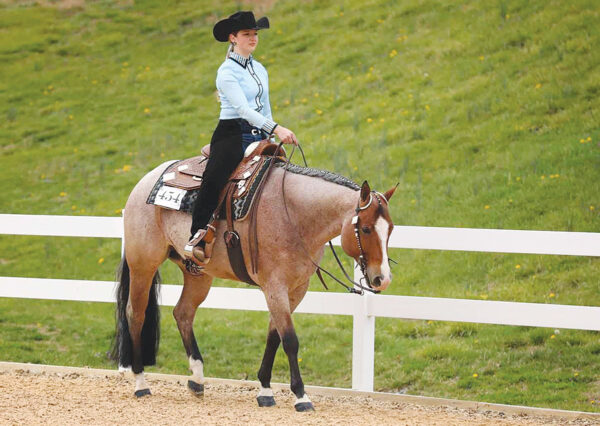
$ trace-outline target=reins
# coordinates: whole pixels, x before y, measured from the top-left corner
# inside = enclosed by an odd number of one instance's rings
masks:
[[[376,293],[380,292],[370,287],[370,281],[366,272],[366,262],[358,233],[358,214],[359,208],[356,209],[357,215],[353,219],[355,229],[355,233],[360,251],[360,260],[359,264],[363,277],[360,281],[364,279],[367,283],[368,287],[356,282],[349,276],[337,254],[331,241],[328,244],[341,270],[346,278],[354,287],[349,286],[314,261],[304,243],[303,239],[296,227],[293,227],[304,251],[311,262],[317,268],[316,273],[326,290],[329,290],[321,274],[323,272],[351,293],[363,295],[365,291]],[[289,222],[293,224],[288,210],[285,195],[285,179],[291,159],[297,146],[302,156],[305,166],[308,167],[305,155],[299,144],[292,147],[292,151],[286,160],[284,168],[284,174],[282,180],[282,193],[284,209]],[[279,149],[283,143],[281,142],[278,148]]]

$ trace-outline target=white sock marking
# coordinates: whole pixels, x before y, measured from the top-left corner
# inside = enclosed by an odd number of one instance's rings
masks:
[[[145,380],[144,374],[143,372],[138,374],[134,374],[136,383],[135,386],[135,391],[146,389],[149,389],[149,387]]]
[[[273,391],[271,388],[265,388],[261,386],[260,389],[258,396],[260,397],[261,396],[273,397],[274,396]]]
[[[201,360],[196,360],[191,357],[190,355],[189,360],[189,367],[192,372],[192,377],[191,379],[195,382],[199,384],[204,384],[203,363]]]
[[[295,406],[296,405],[300,403],[310,403],[311,401],[307,395],[308,394],[304,394],[302,398],[297,398],[295,402]]]

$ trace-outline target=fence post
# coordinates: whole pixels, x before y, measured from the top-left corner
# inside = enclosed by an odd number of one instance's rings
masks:
[[[373,391],[374,379],[374,354],[375,332],[375,317],[368,315],[368,304],[371,294],[366,293],[362,296],[355,296],[354,301],[353,326],[353,345],[352,368],[352,388],[356,390],[367,391]],[[357,283],[362,276],[359,269],[356,268],[356,263],[354,263],[354,279]]]

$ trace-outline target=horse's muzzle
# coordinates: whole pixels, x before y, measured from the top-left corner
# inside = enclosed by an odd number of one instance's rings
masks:
[[[391,277],[389,278],[385,278],[385,277],[381,275],[377,275],[374,279],[371,280],[372,287],[375,289],[379,289],[380,288],[385,289],[389,285],[391,281]]]

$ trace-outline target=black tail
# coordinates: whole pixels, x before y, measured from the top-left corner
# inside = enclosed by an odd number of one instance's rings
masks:
[[[129,331],[127,316],[126,312],[129,295],[130,283],[130,273],[127,261],[123,255],[117,274],[118,287],[116,293],[117,298],[116,315],[116,333],[111,352],[111,358],[119,363],[119,366],[128,367],[132,365],[133,350],[131,337]],[[148,304],[145,313],[145,319],[142,330],[142,346],[143,362],[144,366],[156,364],[156,356],[159,347],[160,333],[160,310],[158,304],[159,285],[161,280],[158,270],[153,278],[152,285],[149,294]]]

